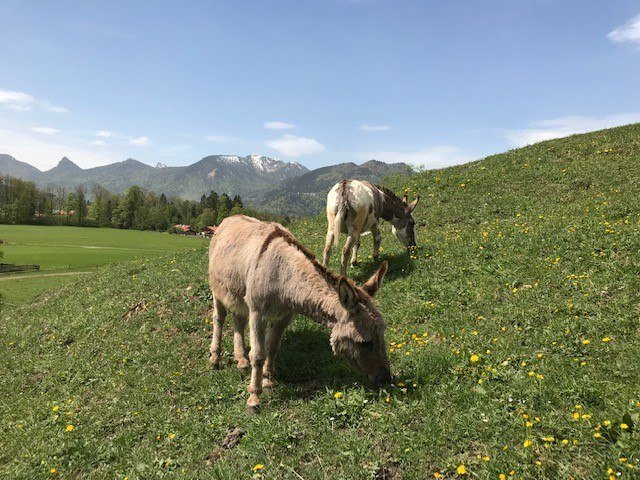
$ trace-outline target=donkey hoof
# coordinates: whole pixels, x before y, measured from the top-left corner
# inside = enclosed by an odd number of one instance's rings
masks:
[[[274,382],[272,379],[265,377],[264,376],[262,383],[263,388],[269,389],[273,387],[274,386]]]
[[[237,361],[237,368],[241,370],[249,369],[250,365],[249,361],[245,358],[242,358]]]
[[[210,359],[210,363],[212,367],[214,370],[218,370],[221,368],[220,365],[220,358],[219,356],[213,357],[215,356],[211,356]]]
[[[260,401],[258,395],[255,394],[251,394],[247,402],[247,413],[251,414],[255,414],[259,412],[260,406]]]

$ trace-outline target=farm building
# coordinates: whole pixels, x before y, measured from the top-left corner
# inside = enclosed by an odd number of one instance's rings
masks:
[[[174,227],[177,233],[184,235],[196,235],[196,231],[194,230],[192,226],[183,224],[176,224]]]
[[[202,226],[201,232],[204,236],[209,237],[213,236],[215,234],[217,226],[205,226],[203,228]]]

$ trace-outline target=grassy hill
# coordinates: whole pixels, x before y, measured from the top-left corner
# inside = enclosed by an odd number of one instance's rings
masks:
[[[494,156],[472,164],[392,179],[390,187],[423,195],[416,212],[418,249],[409,254],[394,242],[385,226],[383,258],[390,261],[390,272],[377,300],[388,324],[387,338],[397,384],[380,393],[362,387],[362,380],[330,352],[326,330],[300,317],[286,334],[277,364],[278,385],[265,399],[260,415],[245,415],[247,381],[232,367],[210,372],[207,360],[210,328],[205,248],[156,260],[137,260],[102,270],[30,306],[9,313],[0,323],[0,401],[4,408],[0,432],[0,473],[9,478],[251,478],[385,478],[574,479],[639,478],[640,435],[637,430],[640,410],[640,124],[547,142]],[[292,227],[300,239],[320,254],[326,221],[318,217]],[[372,271],[370,236],[362,247],[363,265],[351,271],[360,281]],[[246,432],[235,448],[220,447],[228,432],[237,426]],[[146,299],[147,308],[127,317],[128,308]],[[231,334],[227,326],[223,345],[230,360]]]

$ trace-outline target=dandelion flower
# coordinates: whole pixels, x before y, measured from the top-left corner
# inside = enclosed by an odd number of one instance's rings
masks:
[[[176,435],[174,434],[176,433],[172,433],[170,434],[169,435],[169,439],[174,439]]]
[[[626,430],[629,428],[627,424],[625,423],[621,423],[620,426],[621,429]]]
[[[57,405],[56,405],[52,407],[53,412],[57,412],[59,410],[59,406]]]
[[[480,358],[477,354],[473,354],[472,356],[471,354],[470,361],[473,363],[479,362]]]
[[[339,399],[343,397],[343,393],[341,392],[337,392],[334,394],[334,398]]]
[[[257,464],[251,469],[255,472],[257,472],[263,469],[264,467],[264,465],[262,464]]]
[[[457,468],[457,473],[460,475],[464,475],[468,472],[467,471],[466,467],[462,464]]]
[[[524,447],[526,448],[530,447],[533,443],[531,440],[525,440],[523,444]]]
[[[75,429],[74,425],[70,424],[64,429],[68,432],[73,431]]]

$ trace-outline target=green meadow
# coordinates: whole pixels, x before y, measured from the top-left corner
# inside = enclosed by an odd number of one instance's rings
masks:
[[[98,269],[5,314],[0,324],[0,404],[4,407],[0,429],[0,474],[11,479],[58,478],[113,479],[326,479],[637,479],[640,475],[640,373],[640,124],[540,143],[461,166],[388,179],[388,187],[423,198],[415,211],[418,248],[409,252],[399,245],[384,226],[383,255],[391,267],[376,301],[388,324],[386,337],[396,383],[381,391],[372,390],[340,359],[332,356],[326,329],[299,316],[285,335],[277,363],[275,388],[264,399],[259,415],[245,413],[248,379],[232,366],[232,329],[225,325],[224,344],[227,366],[216,372],[209,368],[210,319],[206,244],[200,243],[178,254],[155,252]],[[290,228],[304,244],[320,255],[324,241],[325,220],[321,217],[298,222]],[[362,264],[348,272],[363,282],[377,267],[369,257],[372,237],[363,238]],[[150,243],[131,240],[116,246],[149,248]],[[118,260],[125,260],[123,250],[112,250]],[[13,246],[3,245],[8,260]],[[78,271],[88,265],[78,259]],[[339,266],[336,252],[331,266]]]
[[[92,271],[97,267],[133,258],[158,256],[170,252],[191,247],[203,242],[199,239],[144,231],[58,226],[0,225],[0,238],[4,242],[0,247],[3,252],[2,262],[20,265],[40,265],[40,271],[19,272],[0,275],[0,292],[7,307],[16,306],[29,301],[46,291],[74,281],[80,276]]]

